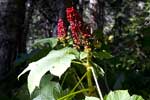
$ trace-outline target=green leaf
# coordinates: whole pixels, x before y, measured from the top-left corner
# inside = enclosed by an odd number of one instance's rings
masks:
[[[76,59],[76,54],[78,54],[78,51],[72,48],[69,48],[67,47],[59,50],[53,50],[46,56],[39,60],[35,62],[30,63],[28,67],[17,77],[19,77],[28,71],[30,71],[29,75],[28,76],[28,87],[30,94],[34,91],[35,87],[39,87],[39,84],[42,77],[46,72],[50,71],[52,75],[58,76],[60,78],[65,71],[70,67],[72,59]]]
[[[85,59],[83,58],[87,58],[88,54],[87,52],[80,52],[80,60]]]
[[[140,96],[136,95],[132,95],[130,99],[131,100],[145,100]]]
[[[99,98],[95,97],[90,97],[86,96],[85,100],[101,100]]]
[[[93,62],[92,61],[92,65],[96,72],[96,76],[98,77],[99,75],[104,76],[105,73],[103,69],[97,64]]]
[[[112,91],[106,96],[105,96],[104,100],[144,100],[141,96],[137,96],[137,95],[130,96],[127,90],[116,90],[118,91],[113,91],[112,93]]]
[[[51,81],[49,80],[51,80],[51,76],[50,75],[46,75],[42,78],[38,92],[38,95],[32,100],[57,100],[61,95],[61,91],[62,91],[59,83]],[[54,94],[54,92],[57,92],[57,94]]]
[[[58,39],[56,38],[44,38],[46,39],[42,39],[36,40],[34,44],[32,45],[34,46],[43,45],[47,43],[48,43],[51,48],[53,48],[57,45]]]
[[[103,60],[104,59],[108,59],[112,58],[112,55],[108,52],[104,50],[101,51],[92,53],[94,54],[92,55],[96,58]]]
[[[130,96],[127,90],[117,90],[119,91],[116,91],[112,92],[112,90],[104,100],[130,100]]]

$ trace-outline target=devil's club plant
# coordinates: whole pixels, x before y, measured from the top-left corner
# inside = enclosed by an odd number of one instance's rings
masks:
[[[66,9],[66,11],[67,19],[70,25],[68,29],[63,20],[64,19],[59,18],[58,22],[58,26],[57,33],[58,31],[57,39],[51,38],[47,39],[46,42],[47,44],[47,40],[51,48],[54,48],[46,56],[39,60],[35,62],[30,63],[28,67],[19,75],[19,77],[26,72],[30,70],[30,72],[28,76],[28,88],[31,96],[33,95],[36,90],[38,95],[34,96],[34,100],[72,100],[73,98],[76,100],[83,99],[84,96],[86,100],[100,100],[98,99],[103,100],[103,98],[99,84],[97,78],[100,75],[104,75],[104,72],[102,68],[96,63],[95,62],[96,59],[108,59],[112,57],[111,54],[101,48],[100,44],[105,43],[100,41],[98,37],[94,36],[94,33],[90,33],[90,27],[85,23],[84,22],[82,18],[74,7],[70,7]],[[68,82],[68,80],[73,81],[74,84],[75,82],[75,86],[71,89],[71,82]],[[50,76],[48,76],[52,78],[45,78],[45,73],[46,75],[48,71],[50,72]],[[55,77],[59,77],[59,81],[55,81]],[[77,93],[81,95],[81,98],[77,97]],[[109,100],[110,97],[108,97],[104,100]],[[67,77],[71,78],[73,79],[67,79]],[[74,41],[71,44],[70,41]],[[70,74],[71,72],[71,76],[69,76]],[[67,83],[67,85],[65,84],[63,83]],[[44,80],[49,80],[47,81]],[[63,89],[68,89],[66,90]],[[91,96],[96,96],[94,97]],[[98,98],[95,97],[100,97]]]

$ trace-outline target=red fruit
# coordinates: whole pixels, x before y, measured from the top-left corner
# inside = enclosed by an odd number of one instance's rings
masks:
[[[67,35],[66,28],[65,24],[61,18],[59,18],[57,25],[58,25],[57,28],[57,35],[58,39],[64,39],[66,36]]]

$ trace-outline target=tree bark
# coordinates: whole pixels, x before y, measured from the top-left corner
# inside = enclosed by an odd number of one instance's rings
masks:
[[[24,18],[25,4],[25,0],[0,0],[0,84],[0,91],[4,91],[6,90],[10,91],[9,90],[5,88],[7,88],[12,85],[11,84],[10,81],[11,81],[10,78],[13,77],[11,73],[13,68],[13,63],[15,59],[18,50],[19,51],[23,51],[22,46],[23,44],[24,46],[23,42],[19,42],[17,41],[22,41],[23,37],[23,28]],[[5,83],[6,81],[10,84]],[[4,85],[6,86],[2,85],[1,84],[6,84]],[[2,89],[3,88],[5,89]]]

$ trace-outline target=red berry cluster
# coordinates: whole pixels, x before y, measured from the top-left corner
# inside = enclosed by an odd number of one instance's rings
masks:
[[[92,35],[90,33],[90,29],[86,26],[88,25],[85,25],[82,18],[79,14],[74,7],[70,7],[66,9],[66,11],[67,19],[70,24],[71,33],[75,46],[79,47],[82,46],[89,46],[89,37],[90,39]],[[58,21],[58,27],[57,29],[58,33],[57,35],[59,40],[64,40],[66,38],[67,34],[67,32],[65,24],[61,18]]]
[[[64,40],[67,34],[66,28],[65,24],[61,18],[59,18],[57,25],[57,35],[58,39],[63,40]]]
[[[88,30],[87,27],[84,23],[81,17],[74,7],[70,7],[66,9],[67,16],[67,20],[69,21],[72,34],[72,37],[75,45],[81,46],[82,45],[88,45],[88,44],[87,41],[88,43],[88,38],[92,37],[91,36],[89,28]]]
[[[69,21],[72,34],[72,37],[74,41],[74,44],[79,45],[80,45],[79,32],[79,28],[78,24],[79,26],[79,21],[77,21],[82,19],[80,17],[74,8],[72,7],[66,9],[67,16],[67,20]]]

